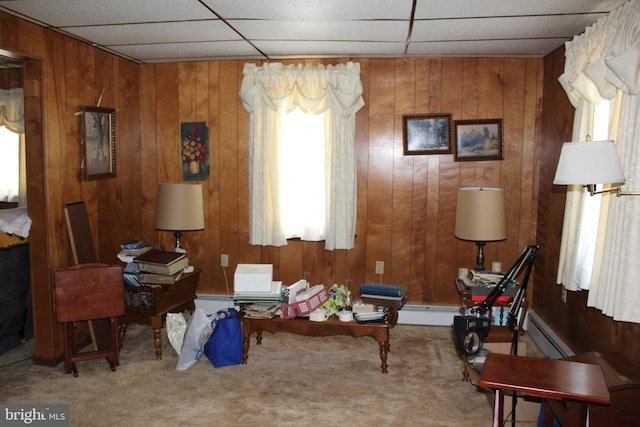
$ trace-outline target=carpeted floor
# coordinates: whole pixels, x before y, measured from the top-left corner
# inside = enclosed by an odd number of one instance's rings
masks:
[[[262,345],[257,345],[253,336],[247,364],[215,369],[205,357],[186,371],[176,371],[177,354],[170,345],[163,329],[163,360],[156,360],[151,328],[130,324],[121,354],[120,367],[112,373],[103,359],[78,363],[79,378],[64,373],[63,364],[53,367],[37,366],[31,362],[29,343],[0,357],[0,403],[68,403],[70,407],[70,425],[75,426],[213,426],[249,425],[264,426],[364,426],[387,425],[484,427],[492,424],[492,409],[485,392],[462,380],[463,364],[455,349],[450,327],[398,325],[391,332],[391,350],[388,358],[389,374],[381,374],[378,344],[372,337],[354,338],[343,336],[311,338],[287,333],[270,334],[265,332]],[[524,335],[528,355],[541,356],[530,338]],[[532,426],[536,424],[517,422],[519,426]]]

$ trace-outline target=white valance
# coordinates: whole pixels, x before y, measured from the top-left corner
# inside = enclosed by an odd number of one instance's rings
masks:
[[[0,126],[3,125],[12,132],[21,134],[24,133],[24,107],[23,88],[15,88],[17,89],[0,90]]]
[[[640,94],[640,0],[632,0],[618,8],[586,29],[584,33],[566,43],[566,58],[564,72],[559,80],[574,107],[580,106],[585,101],[597,106],[603,99],[610,100],[616,97],[617,88],[630,95]]]
[[[245,108],[251,113],[262,103],[271,109],[289,113],[297,106],[305,112],[313,114],[319,114],[329,109],[336,113],[346,116],[354,114],[364,105],[360,75],[360,67],[358,63],[349,62],[344,64],[330,65],[284,65],[280,63],[269,63],[259,66],[249,63],[244,65],[244,78],[240,93]]]

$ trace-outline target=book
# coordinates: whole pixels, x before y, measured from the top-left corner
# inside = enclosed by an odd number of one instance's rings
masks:
[[[370,295],[379,295],[386,296],[401,297],[406,296],[406,287],[401,285],[386,284],[378,283],[365,283],[360,286],[360,293]]]
[[[134,258],[134,262],[143,263],[149,265],[154,264],[152,265],[168,266],[181,260],[186,258],[186,254],[177,252],[171,252],[152,248],[152,249]]]
[[[376,299],[385,300],[396,301],[400,301],[407,298],[405,297],[407,296],[390,296],[386,295],[366,294],[361,292],[361,298]]]
[[[167,275],[173,275],[181,271],[189,265],[188,257],[184,256],[179,259],[174,261],[168,265],[156,264],[144,262],[138,262],[138,265],[140,272],[144,272],[151,273]]]
[[[138,276],[138,282],[142,284],[172,284],[179,280],[183,273],[181,271],[171,275],[148,273],[140,273]]]

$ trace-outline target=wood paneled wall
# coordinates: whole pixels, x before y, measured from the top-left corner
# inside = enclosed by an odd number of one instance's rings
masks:
[[[63,352],[61,327],[55,320],[52,291],[53,270],[71,265],[72,261],[63,212],[64,203],[83,200],[87,203],[94,243],[101,262],[115,263],[119,244],[127,239],[141,234],[141,188],[140,151],[138,65],[57,33],[0,12],[0,50],[11,52],[12,57],[24,59],[24,76],[29,214],[32,220],[30,239],[32,293],[34,310],[35,356],[36,363],[55,364]],[[87,182],[81,179],[82,150],[80,117],[75,114],[81,105],[95,105],[102,94],[101,106],[117,108],[117,179]]]
[[[140,73],[142,197],[147,207],[155,204],[155,183],[160,182],[179,182],[181,177],[178,129],[181,121],[206,121],[209,126],[211,157],[211,176],[204,184],[206,230],[185,233],[183,241],[194,263],[205,268],[199,291],[206,293],[227,293],[225,276],[220,266],[220,254],[229,254],[230,265],[227,274],[231,293],[233,271],[237,263],[274,263],[275,278],[291,283],[310,271],[313,282],[327,285],[351,279],[358,285],[366,281],[377,281],[375,261],[385,261],[383,281],[408,285],[410,303],[452,305],[458,302],[452,279],[460,266],[473,267],[476,248],[472,242],[458,241],[453,234],[455,218],[456,190],[462,186],[499,186],[505,188],[508,196],[508,238],[505,242],[487,244],[486,260],[501,260],[506,267],[511,264],[528,243],[535,243],[537,192],[537,157],[542,96],[542,59],[460,59],[359,59],[366,106],[357,115],[356,143],[358,172],[358,205],[356,245],[353,250],[324,251],[322,243],[292,241],[284,248],[248,246],[248,182],[247,140],[248,116],[238,96],[244,62],[236,61],[142,65]],[[402,146],[402,114],[451,112],[454,119],[504,118],[505,161],[454,162],[452,155],[404,156]],[[142,209],[144,238],[157,242],[159,234],[153,230],[153,209]],[[161,239],[170,246],[171,236],[166,233]],[[313,62],[336,63],[332,61],[307,60]]]
[[[560,152],[562,143],[571,140],[574,115],[574,110],[557,80],[564,70],[564,48],[560,48],[545,58],[544,73],[543,136],[540,151],[540,194],[538,206],[538,236],[541,246],[540,256],[537,262],[536,273],[536,286],[534,292],[534,309],[557,334],[577,353],[592,351],[616,351],[621,353],[629,360],[640,365],[640,324],[613,321],[610,317],[604,316],[600,310],[587,307],[586,302],[588,293],[584,291],[567,293],[566,302],[562,302],[562,287],[556,284],[557,266],[558,262],[566,193],[566,187],[553,185],[552,182]]]
[[[138,65],[6,14],[0,13],[0,48],[29,58],[41,68],[33,66],[26,81],[31,95],[29,121],[42,132],[27,135],[30,169],[38,169],[29,184],[30,208],[36,234],[43,237],[32,242],[33,282],[37,361],[52,361],[62,353],[61,333],[52,313],[52,271],[72,262],[63,214],[63,204],[83,199],[87,204],[99,260],[115,264],[120,243],[136,237],[171,246],[172,236],[153,229],[157,182],[180,182],[179,125],[186,121],[207,121],[210,130],[211,174],[204,184],[206,230],[184,233],[183,241],[193,264],[204,269],[199,291],[205,293],[230,293],[236,263],[274,263],[275,277],[289,284],[310,271],[313,283],[377,281],[375,261],[385,261],[383,281],[408,285],[410,303],[453,306],[459,302],[452,282],[459,266],[473,266],[476,248],[472,242],[459,241],[453,236],[457,187],[466,186],[504,186],[508,197],[508,240],[486,245],[486,259],[510,265],[526,245],[536,241],[537,213],[538,161],[543,69],[541,59],[473,58],[411,59],[359,59],[366,105],[357,115],[358,209],[356,247],[352,250],[324,251],[323,244],[295,241],[281,248],[248,245],[248,116],[238,97],[244,61],[194,62]],[[505,161],[454,162],[452,155],[402,156],[402,114],[451,112],[454,119],[504,118]],[[90,182],[82,181],[79,105],[95,105],[102,95],[102,106],[117,109],[117,178]],[[225,274],[220,265],[220,253],[229,254],[230,265]],[[306,60],[311,63],[332,61]]]

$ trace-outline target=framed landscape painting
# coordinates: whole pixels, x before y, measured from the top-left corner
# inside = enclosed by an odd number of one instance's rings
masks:
[[[447,154],[451,153],[450,130],[451,114],[421,114],[419,115],[403,115],[403,149],[405,155],[442,154]]]
[[[82,109],[82,124],[84,152],[83,162],[84,180],[96,180],[116,177],[115,116],[116,109],[84,106]]]
[[[487,119],[485,120],[461,120],[455,121],[455,140],[454,161],[461,161],[503,160],[503,119]]]

